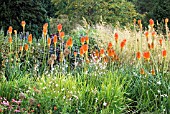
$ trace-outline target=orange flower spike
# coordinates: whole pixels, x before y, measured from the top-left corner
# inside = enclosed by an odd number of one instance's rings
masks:
[[[43,33],[46,37],[47,33],[47,29],[45,27],[43,30]]]
[[[111,44],[113,43],[109,42],[108,47],[110,49],[111,49],[113,45]]]
[[[108,54],[111,58],[112,57],[115,55],[115,51],[113,49],[109,49]]]
[[[8,41],[11,45],[12,43],[12,37],[9,37]]]
[[[22,27],[24,28],[26,24],[26,22],[24,21],[22,21],[21,24]]]
[[[152,42],[151,45],[151,49],[155,48],[154,47],[154,42]]]
[[[84,51],[84,52],[88,52],[88,45],[86,44],[82,46]]]
[[[120,44],[121,50],[122,51],[123,47],[124,49],[125,43],[123,40]]]
[[[154,32],[152,32],[152,37],[155,37],[156,33]]]
[[[89,41],[89,40],[88,36],[86,36],[84,37],[86,42],[87,42],[88,45]]]
[[[102,47],[100,50],[100,56],[103,57],[104,57],[104,49]]]
[[[32,44],[32,35],[31,33],[28,37],[28,43],[31,44]]]
[[[69,46],[72,47],[73,45],[73,41],[71,36],[68,41],[69,41]]]
[[[143,55],[144,59],[149,60],[150,58],[150,52],[148,51],[146,52],[144,52]]]
[[[117,44],[118,41],[118,37],[119,37],[118,33],[115,33],[114,37],[115,35],[115,40]]]
[[[85,37],[83,37],[80,39],[81,41],[82,46],[85,42]]]
[[[163,42],[162,38],[160,40],[159,38],[159,43],[162,47],[162,40]]]
[[[149,36],[149,32],[147,30],[145,33],[146,38],[147,37]]]
[[[136,23],[136,19],[134,17],[133,23],[134,21],[134,26]]]
[[[146,40],[148,41],[149,33],[147,30],[145,33]]]
[[[83,47],[80,47],[80,56],[82,56],[83,58],[84,52],[84,51]]]
[[[14,34],[17,35],[17,30],[14,30]]]
[[[59,34],[60,38],[62,38],[63,39],[65,35],[65,33],[64,32],[60,32]]]
[[[155,75],[155,70],[153,68],[151,71],[152,76],[153,75]]]
[[[70,46],[71,48],[73,45],[72,38],[71,37],[67,40],[66,45],[66,47]]]
[[[12,34],[12,30],[13,30],[12,26],[9,26],[8,31],[9,34]]]
[[[162,52],[162,54],[163,58],[166,58],[167,54],[167,50],[166,52],[165,48]]]
[[[140,74],[144,75],[145,73],[145,72],[143,68],[140,69]]]
[[[29,47],[28,45],[29,44],[25,44],[24,47],[24,48],[27,52]]]
[[[98,57],[99,57],[99,52],[96,48],[95,52],[95,56]]]
[[[136,53],[136,57],[139,61],[141,58],[141,53],[139,52]]]
[[[126,43],[126,39],[125,39],[122,41]]]
[[[77,52],[75,50],[74,55],[75,58],[77,56]]]
[[[48,25],[48,23],[46,23],[43,25],[43,29],[47,29]]]
[[[138,25],[141,25],[141,20],[139,18],[138,23]]]
[[[50,47],[51,43],[51,38],[49,38],[48,37],[47,42],[48,47]]]
[[[58,24],[57,27],[58,31],[60,32],[62,29],[62,24]]]
[[[20,51],[23,51],[23,46],[20,46],[19,50],[20,48]]]
[[[154,21],[155,20],[151,19],[149,21],[150,26],[153,27],[154,25]]]
[[[148,48],[151,49],[151,45],[152,44],[148,43]]]
[[[169,19],[167,17],[165,20],[165,23],[168,23],[169,21]]]
[[[54,35],[53,41],[54,43],[55,48],[56,47],[57,39],[57,35]]]

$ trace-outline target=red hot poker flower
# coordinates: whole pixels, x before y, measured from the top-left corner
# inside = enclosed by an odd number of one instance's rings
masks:
[[[49,38],[48,37],[47,42],[48,47],[50,47],[51,43],[51,38]]]
[[[120,44],[121,50],[121,52],[124,47],[126,42],[126,39],[124,39]]]
[[[144,52],[143,55],[144,59],[149,60],[150,58],[150,52],[148,51],[146,52]]]
[[[53,41],[56,48],[57,39],[57,35],[54,35]]]
[[[72,47],[73,46],[72,37],[71,37],[67,40],[66,45]]]
[[[77,52],[75,50],[74,55],[75,58],[77,56]]]
[[[109,42],[108,47],[110,49],[111,49],[113,45],[111,44],[113,43]]]
[[[83,47],[80,47],[80,56],[82,56],[83,58],[84,52],[85,54]]]
[[[85,42],[85,37],[83,37],[80,39],[81,41],[82,46]]]
[[[162,47],[162,40],[163,42],[162,38],[160,40],[159,38],[159,43]]]
[[[86,42],[87,42],[88,45],[89,41],[89,40],[88,36],[86,36],[84,37]]]
[[[63,40],[65,33],[64,32],[60,32],[59,34],[60,38],[62,38]]]
[[[12,43],[12,37],[9,37],[8,41],[11,45]]]
[[[25,44],[24,47],[27,52],[29,47],[28,45],[29,44]]]
[[[103,57],[104,57],[104,49],[102,47],[100,50],[100,56]]]
[[[88,50],[88,45],[86,44],[82,46],[84,47],[83,48],[84,52],[87,52]]]
[[[28,37],[28,43],[31,44],[32,44],[32,35],[31,33]]]
[[[138,25],[141,25],[141,20],[138,20]]]
[[[115,40],[117,44],[118,40],[118,36],[119,37],[117,32],[116,34],[115,32]]]
[[[58,31],[60,32],[62,29],[62,24],[58,24],[57,27]]]
[[[170,21],[169,20],[167,17],[165,20],[165,24],[166,24]]]
[[[141,53],[139,52],[136,53],[136,58],[139,60],[141,57]]]
[[[165,49],[162,51],[162,55],[165,59],[167,55],[167,51]]]
[[[9,26],[8,31],[9,34],[12,34],[12,28],[13,30],[12,26]]]
[[[154,25],[154,23],[153,19],[150,19],[149,22],[151,27],[155,26]]]
[[[27,22],[23,21],[21,23],[22,27],[25,27],[26,23]]]

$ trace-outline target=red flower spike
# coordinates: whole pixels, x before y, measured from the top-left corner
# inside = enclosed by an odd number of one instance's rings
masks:
[[[149,60],[150,58],[150,52],[148,51],[146,52],[144,52],[143,55],[144,59]]]
[[[150,18],[149,23],[152,28],[154,26],[154,22],[153,19],[151,19]]]
[[[62,24],[58,24],[57,27],[58,31],[60,32],[62,29]]]
[[[167,55],[167,51],[165,49],[162,51],[162,55],[165,59]]]

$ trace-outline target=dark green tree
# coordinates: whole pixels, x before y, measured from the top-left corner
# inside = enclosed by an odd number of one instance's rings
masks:
[[[30,31],[33,34],[38,36],[38,34],[41,34],[42,28],[43,23],[45,23],[47,18],[47,12],[43,6],[41,2],[42,1],[36,0],[1,0],[0,3],[1,4],[0,9],[0,27],[3,27],[6,32],[8,28],[8,26],[13,26],[13,28],[19,31],[22,31],[22,28],[20,24],[22,20],[25,20],[26,22],[26,31]]]
[[[111,23],[114,25],[118,20],[121,24],[125,25],[128,23],[132,22],[133,18],[137,16],[138,15],[135,10],[134,7],[134,5],[130,2],[125,1],[127,0],[69,0],[65,1],[61,0],[52,0],[53,4],[54,2],[56,7],[57,8],[56,13],[57,16],[62,15],[68,15],[69,18],[71,22],[80,22],[82,19],[82,17],[85,17],[90,24],[93,24],[98,23],[101,21],[101,17],[102,17],[102,21],[109,23]]]

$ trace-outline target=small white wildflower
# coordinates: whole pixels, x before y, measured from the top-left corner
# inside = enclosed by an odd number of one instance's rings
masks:
[[[75,97],[78,101],[78,96],[74,95],[71,96]]]
[[[62,88],[61,91],[64,91],[65,89],[66,88]]]
[[[107,103],[105,102],[104,101],[103,106],[107,106]]]
[[[158,94],[159,93],[162,91],[158,90]]]
[[[96,98],[95,102],[98,102],[98,98]]]
[[[43,87],[44,91],[46,88],[47,87]]]
[[[73,92],[71,91],[68,93],[73,94]]]
[[[54,86],[58,87],[60,85],[57,84]]]
[[[161,85],[161,82],[159,81],[156,83],[159,85]]]
[[[63,96],[63,99],[66,99],[66,96]]]
[[[50,74],[48,74],[47,77],[50,77]]]

